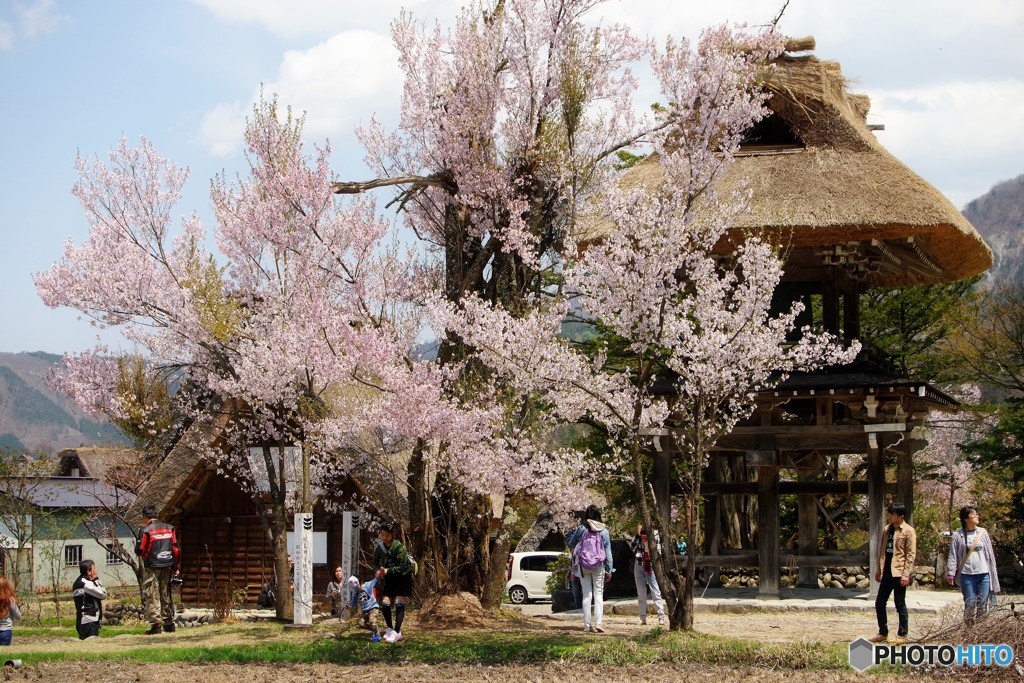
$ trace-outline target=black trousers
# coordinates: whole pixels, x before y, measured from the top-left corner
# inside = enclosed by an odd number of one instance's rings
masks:
[[[82,623],[79,621],[76,625],[76,629],[80,640],[83,640],[92,636],[98,636],[100,629],[99,621],[86,623]]]
[[[900,584],[901,578],[884,575],[880,583],[875,603],[879,635],[888,636],[888,629],[886,608],[890,595],[893,595],[898,618],[898,636],[904,636],[908,635],[908,614],[905,597],[907,588]]]

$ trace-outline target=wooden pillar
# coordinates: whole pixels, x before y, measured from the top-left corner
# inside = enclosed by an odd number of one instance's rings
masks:
[[[833,267],[825,268],[822,283],[822,320],[825,331],[839,335],[839,294],[837,270]]]
[[[907,509],[905,521],[913,527],[914,489],[913,480],[914,469],[913,460],[913,455],[915,451],[915,440],[911,439],[909,432],[904,435],[904,440],[897,450],[896,473],[897,499],[905,505]]]
[[[869,434],[869,447],[867,456],[868,499],[869,521],[870,592],[872,596],[877,595],[878,583],[875,579],[876,574],[879,569],[878,562],[879,542],[881,530],[885,523],[885,477],[884,438],[883,434]]]
[[[818,550],[818,513],[815,494],[798,494],[798,549],[801,556],[816,555]],[[818,567],[799,567],[798,587],[818,589]],[[800,480],[809,480],[813,477],[813,473],[801,472]]]
[[[775,463],[758,465],[758,544],[759,564],[758,597],[764,599],[779,598],[779,562],[780,558],[779,547],[779,498],[778,494],[779,468]],[[761,453],[774,455],[774,451],[759,451]]]
[[[704,498],[705,514],[705,555],[718,556],[721,547],[722,505],[722,495],[712,495]],[[716,482],[720,480],[721,462],[721,456],[712,455],[705,480],[707,482]],[[705,571],[705,580],[712,586],[720,586],[721,567],[707,567]]]
[[[860,319],[859,296],[859,287],[855,282],[850,290],[846,291],[843,296],[844,311],[843,320],[843,325],[844,339],[848,343],[860,337]]]

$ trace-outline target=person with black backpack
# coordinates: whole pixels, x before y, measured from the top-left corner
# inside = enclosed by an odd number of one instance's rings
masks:
[[[162,630],[169,633],[175,631],[175,611],[171,591],[172,579],[180,576],[179,563],[179,548],[174,526],[158,520],[155,505],[146,505],[141,512],[146,523],[141,531],[135,550],[145,568],[143,588],[145,615],[150,624],[150,629],[144,633],[149,636],[159,634]]]
[[[613,560],[609,531],[601,519],[601,510],[594,505],[590,505],[586,510],[581,523],[567,538],[567,545],[572,551],[572,570],[575,575],[580,577],[583,593],[584,632],[603,633],[603,594],[604,584],[610,580],[614,571]],[[593,602],[593,616],[591,612],[591,602]]]
[[[401,631],[403,623],[406,603],[412,593],[412,580],[414,564],[403,544],[395,538],[396,525],[384,522],[379,529],[380,538],[374,548],[373,557],[373,567],[375,575],[383,577],[381,609],[387,628],[384,638],[385,642],[397,642],[403,639]],[[394,610],[394,623],[392,619],[392,606]]]

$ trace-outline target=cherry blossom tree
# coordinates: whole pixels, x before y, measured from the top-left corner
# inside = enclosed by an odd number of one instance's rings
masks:
[[[583,201],[611,171],[615,153],[641,137],[650,124],[637,114],[636,82],[629,68],[644,54],[645,45],[622,26],[587,25],[585,15],[596,3],[592,0],[501,0],[470,3],[448,32],[403,13],[392,27],[405,79],[400,124],[390,131],[376,121],[360,132],[370,167],[380,176],[370,181],[337,184],[339,193],[360,193],[387,186],[396,189],[391,205],[400,207],[406,226],[419,236],[429,254],[441,263],[443,297],[454,303],[473,293],[518,314],[528,310],[526,295],[556,275],[557,255],[577,226],[577,214]],[[446,441],[433,451],[421,440],[409,464],[409,494],[414,552],[425,558],[434,553],[429,539],[471,534],[476,542],[457,546],[472,553],[470,576],[452,577],[465,589],[482,592],[479,563],[491,564],[490,582],[501,583],[506,546],[502,532],[493,553],[502,562],[489,562],[490,503],[478,500],[457,507],[480,510],[468,527],[440,509],[434,481],[446,488],[445,498],[457,493],[459,474],[445,466]],[[481,377],[457,338],[441,336],[438,366],[461,367],[460,374]],[[511,418],[530,398],[518,394],[501,413]],[[493,423],[499,434],[516,432],[515,421],[505,426]]]
[[[765,114],[760,83],[781,43],[775,33],[751,34],[720,28],[705,32],[696,48],[670,40],[653,61],[669,106],[657,116],[664,124],[650,136],[651,149],[664,171],[664,183],[656,187],[605,187],[599,206],[606,236],[567,265],[564,298],[518,319],[500,307],[475,296],[437,304],[446,325],[512,386],[541,395],[563,421],[590,420],[605,426],[634,482],[642,518],[650,528],[656,508],[642,461],[652,433],[671,427],[682,454],[674,466],[683,487],[689,540],[696,538],[701,475],[715,442],[753,409],[755,393],[784,379],[791,372],[852,360],[860,346],[844,349],[836,338],[804,328],[797,342],[787,342],[802,304],[780,314],[771,311],[772,294],[783,272],[777,250],[754,235],[731,235],[726,231],[747,197],[716,195],[715,184],[737,150],[743,133]],[[627,348],[626,358],[586,357],[558,334],[570,300]],[[682,571],[675,557],[654,553],[654,567],[669,605],[672,628],[692,627],[693,552]],[[668,547],[672,547],[669,520],[659,520]],[[673,387],[668,397],[662,396],[661,384]]]
[[[952,532],[956,508],[967,504],[969,488],[979,469],[963,451],[963,445],[978,439],[989,432],[995,421],[995,416],[978,409],[982,399],[980,386],[965,384],[953,388],[950,393],[965,406],[955,414],[932,413],[924,423],[928,430],[928,445],[918,457],[922,493],[933,500],[945,503],[945,516],[949,531]]]
[[[78,162],[81,178],[75,189],[93,226],[84,245],[67,244],[63,260],[35,280],[46,304],[73,306],[102,326],[116,326],[144,352],[151,370],[182,372],[182,388],[175,400],[192,420],[220,411],[228,414],[227,426],[209,457],[258,501],[266,533],[274,548],[277,576],[287,576],[287,511],[310,510],[346,471],[361,463],[360,441],[371,430],[432,445],[433,463],[444,467],[469,491],[513,497],[526,494],[565,501],[569,457],[519,444],[536,419],[507,423],[505,409],[483,395],[460,393],[451,385],[461,368],[425,362],[413,353],[424,324],[424,302],[438,278],[411,251],[397,246],[390,223],[382,219],[369,199],[337,202],[328,165],[329,148],[304,153],[300,120],[280,116],[274,100],[258,103],[245,133],[251,170],[246,178],[215,178],[211,193],[216,221],[212,234],[218,252],[207,251],[206,231],[194,215],[173,231],[170,213],[187,173],[160,157],[145,140],[137,149],[122,141],[107,164]],[[126,359],[102,348],[67,359],[55,383],[88,411],[116,419],[133,420],[153,409],[125,380]],[[282,592],[278,613],[287,615],[289,594]]]
[[[147,141],[133,149],[123,139],[106,163],[77,160],[80,177],[75,189],[92,227],[81,247],[68,242],[61,262],[35,277],[38,291],[47,305],[75,307],[99,325],[116,327],[147,356],[154,369],[183,371],[181,405],[194,419],[211,410],[229,410],[232,416],[224,439],[228,446],[209,455],[258,500],[271,498],[262,520],[273,546],[278,576],[287,576],[286,511],[314,503],[296,484],[299,472],[286,455],[285,445],[299,445],[309,461],[311,491],[329,490],[337,474],[352,465],[341,456],[355,434],[384,422],[395,433],[420,436],[444,420],[445,412],[428,410],[441,395],[442,375],[425,364],[410,363],[409,356],[421,324],[413,302],[422,296],[416,261],[388,240],[390,228],[367,199],[337,205],[331,182],[327,146],[307,156],[301,140],[301,120],[279,116],[275,100],[258,103],[245,133],[251,172],[244,179],[217,178],[212,186],[217,254],[208,250],[206,231],[195,214],[173,229],[171,212],[188,172],[162,158]],[[67,360],[61,386],[84,408],[115,417],[137,408],[118,387],[120,360],[103,348]],[[288,596],[282,593],[279,612],[288,613]],[[249,457],[252,445],[263,446],[259,457]]]

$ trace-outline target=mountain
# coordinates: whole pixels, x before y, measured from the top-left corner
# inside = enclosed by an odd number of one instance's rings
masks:
[[[126,442],[124,438],[113,425],[96,421],[65,397],[46,386],[46,376],[51,368],[60,363],[61,356],[40,352],[24,353],[0,353],[0,449],[17,450],[24,449],[54,453],[62,448]]]
[[[1024,278],[1024,174],[1013,179],[996,184],[985,194],[969,202],[963,210],[963,214],[975,227],[993,250],[994,264],[988,276],[994,281]]]

